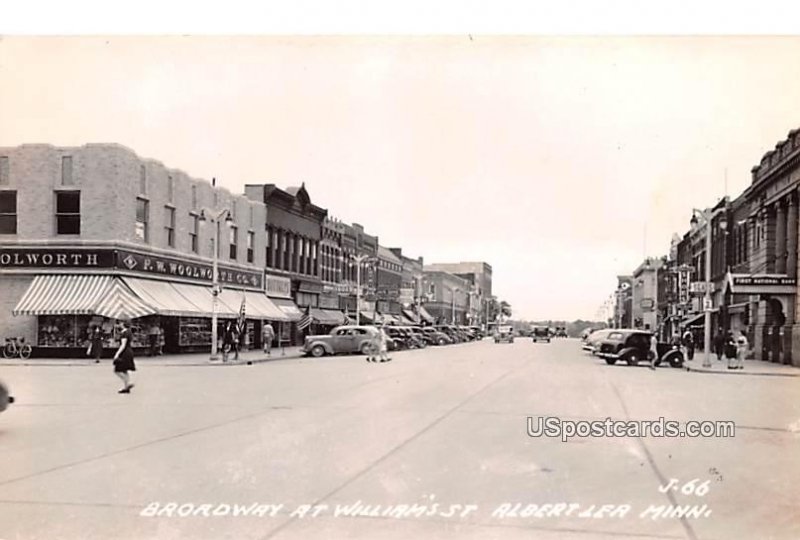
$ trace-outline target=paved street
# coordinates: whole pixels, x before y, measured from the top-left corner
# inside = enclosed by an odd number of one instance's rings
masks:
[[[1,366],[0,374],[19,401],[0,416],[0,539],[209,538],[263,539],[350,538],[799,538],[800,520],[796,513],[800,482],[800,377],[719,376],[668,368],[611,366],[582,352],[578,340],[558,340],[546,345],[519,338],[514,344],[473,343],[394,354],[390,364],[367,364],[361,355],[221,367],[140,365],[132,395],[120,395],[109,364],[79,366]],[[531,438],[526,433],[527,416],[557,416],[564,420],[724,420],[736,421],[736,438],[574,438],[566,443],[554,438]],[[706,505],[699,517],[653,519],[649,506]],[[710,481],[705,495],[658,490],[673,477],[682,487],[691,480]],[[317,505],[302,516],[302,505]],[[602,505],[615,505],[596,517]],[[417,504],[417,514],[403,513]]]

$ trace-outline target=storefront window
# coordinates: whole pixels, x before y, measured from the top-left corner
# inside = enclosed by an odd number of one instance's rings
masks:
[[[135,234],[137,239],[147,242],[148,238],[149,205],[149,203],[146,199],[137,198],[136,209],[136,215]]]
[[[179,344],[181,347],[202,346],[210,346],[212,341],[211,337],[211,319],[207,318],[193,317],[184,317],[180,319],[179,328]]]

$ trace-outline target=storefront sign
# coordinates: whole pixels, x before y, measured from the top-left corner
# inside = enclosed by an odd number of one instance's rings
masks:
[[[323,290],[321,283],[303,280],[298,280],[297,289],[299,292],[303,292],[315,294],[320,294]]]
[[[110,268],[114,266],[114,255],[112,250],[94,249],[81,250],[75,249],[40,248],[0,248],[0,268],[83,268]]]
[[[153,255],[147,255],[125,251],[117,251],[117,267],[125,270],[152,274],[156,274],[208,282],[213,281],[213,266],[208,264],[185,261],[173,258]],[[262,273],[240,270],[218,265],[218,278],[220,283],[243,287],[259,289],[263,288]]]
[[[320,295],[318,304],[320,308],[339,310],[339,295],[332,296],[328,295]]]
[[[409,304],[414,302],[414,288],[401,288],[399,291],[399,295],[398,300],[400,303]]]
[[[267,296],[279,298],[292,298],[291,289],[291,282],[290,278],[265,274],[266,286],[266,292]]]
[[[733,276],[733,285],[776,285],[791,286],[796,285],[796,278],[773,276]]]

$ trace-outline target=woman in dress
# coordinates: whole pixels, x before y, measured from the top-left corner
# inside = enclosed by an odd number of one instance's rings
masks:
[[[90,337],[91,343],[91,353],[94,359],[95,359],[95,363],[99,363],[102,355],[103,343],[103,333],[101,328],[99,325],[95,325],[92,332]]]
[[[117,327],[120,332],[120,346],[114,356],[114,372],[122,381],[125,386],[117,392],[127,394],[135,386],[130,381],[128,372],[136,370],[131,342],[132,337],[129,322],[120,322]]]

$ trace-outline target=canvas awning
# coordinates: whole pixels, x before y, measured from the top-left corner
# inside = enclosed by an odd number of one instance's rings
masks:
[[[419,311],[420,316],[427,322],[429,323],[433,323],[435,321],[433,317],[429,314],[423,306],[420,306]]]
[[[269,299],[287,316],[289,321],[296,322],[303,316],[303,312],[298,307],[292,300],[288,299],[274,298],[275,297]]]
[[[341,311],[316,308],[311,308],[310,313],[315,322],[324,325],[335,326],[344,324],[345,319],[344,315]]]
[[[46,276],[36,276],[12,312],[13,315],[54,315],[77,314],[93,314],[95,307],[110,284],[111,276],[77,275],[48,275]]]
[[[12,311],[13,315],[99,315],[115,319],[119,318],[132,319],[156,313],[155,309],[146,300],[139,297],[118,278],[111,276],[83,275],[48,275],[35,277],[23,296]]]
[[[381,322],[385,324],[400,324],[400,321],[394,315],[390,314],[384,314],[380,315]]]
[[[95,308],[95,313],[102,316],[113,319],[133,319],[149,315],[155,314],[157,311],[132,292],[130,288],[118,279],[114,279],[98,304]]]
[[[362,323],[371,324],[375,322],[375,318],[378,317],[375,313],[376,312],[371,312],[361,311],[360,314],[360,318]]]
[[[685,326],[704,326],[704,313],[699,313],[684,320],[682,324]],[[696,324],[699,322],[701,324]]]
[[[274,303],[265,295],[262,293],[247,291],[243,293],[241,290],[227,289],[223,289],[218,298],[221,303],[224,303],[228,310],[235,311],[238,315],[243,299],[245,303],[245,317],[251,319],[264,319],[278,321],[288,321],[289,317]]]
[[[171,284],[180,295],[199,308],[199,314],[210,316],[213,311],[213,298],[210,287],[206,287],[197,285],[191,285],[180,283],[173,283]],[[223,303],[218,301],[217,304],[217,315],[226,318],[238,316],[238,306],[235,310]]]
[[[205,312],[203,308],[193,303],[183,295],[169,282],[139,278],[123,277],[122,279],[138,297],[154,308],[160,315],[171,316],[210,316],[210,312]]]
[[[408,320],[410,324],[417,324],[417,315],[411,310],[405,309],[401,311],[406,320]]]

